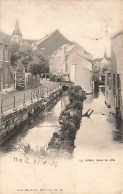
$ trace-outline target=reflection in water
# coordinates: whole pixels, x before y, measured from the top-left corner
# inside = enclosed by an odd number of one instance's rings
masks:
[[[82,147],[80,148],[83,152],[85,146],[86,147],[86,151],[91,148],[92,149],[107,149],[112,146],[116,145],[116,141],[122,142],[122,123],[113,116],[109,114],[109,110],[106,106],[104,102],[104,89],[105,88],[101,87],[97,95],[88,95],[86,100],[84,101],[84,105],[83,114],[90,108],[94,110],[94,113],[92,114],[90,119],[85,117],[82,118],[82,120],[81,125],[76,137],[75,144],[76,147],[75,152],[76,153],[77,148]],[[65,107],[67,103],[68,105],[68,98],[67,94],[64,94],[59,102],[50,110],[45,112],[42,116],[41,112],[36,119],[37,120],[33,119],[14,134],[12,138],[11,138],[6,142],[4,146],[1,147],[2,152],[12,152],[19,151],[19,149],[18,149],[20,145],[27,145],[29,144],[33,149],[42,148],[46,148],[52,137],[54,132],[58,132],[60,128],[58,121],[61,112]]]
[[[35,120],[31,120],[31,122],[27,124],[16,133],[13,138],[6,142],[2,149],[0,164],[1,166],[1,179],[2,183],[0,189],[6,193],[10,193],[10,187],[7,186],[11,184],[11,189],[13,193],[17,193],[18,189],[37,189],[38,191],[34,192],[32,191],[27,193],[40,193],[40,189],[63,189],[63,193],[90,193],[101,194],[108,193],[113,194],[118,193],[122,190],[121,175],[122,163],[121,159],[122,155],[122,145],[121,140],[122,126],[120,122],[116,120],[113,115],[109,114],[110,110],[106,106],[104,102],[104,95],[100,89],[98,94],[98,98],[93,98],[93,95],[88,95],[84,103],[83,115],[89,108],[94,109],[94,111],[90,118],[82,117],[80,128],[76,133],[75,146],[72,159],[56,158],[48,158],[45,154],[44,150],[39,150],[39,154],[42,154],[42,158],[26,154],[25,156],[19,152],[18,145],[20,142],[30,144],[33,149],[39,149],[39,147],[46,146],[52,137],[54,132],[59,131],[59,125],[58,120],[60,113],[68,102],[67,96],[63,96],[59,102],[50,110]],[[22,163],[18,162],[21,158]]]
[[[122,149],[120,147],[119,141],[121,144],[123,141],[122,121],[116,119],[114,115],[109,114],[110,110],[107,107],[104,102],[104,89],[103,87],[99,88],[99,89],[98,98],[92,98],[89,96],[87,96],[87,100],[84,101],[84,107],[83,112],[85,112],[90,108],[94,110],[94,113],[92,114],[90,119],[83,117],[82,120],[81,125],[76,137],[75,144],[76,148],[74,152],[74,157],[81,156],[88,156],[95,152],[96,155],[100,154],[103,158],[102,152],[107,153],[108,153],[112,150]]]
[[[64,93],[64,94],[59,102],[52,108],[46,111],[43,114],[41,113],[38,114],[38,118],[34,118],[32,119],[26,124],[17,131],[14,134],[8,141],[7,140],[3,146],[1,146],[1,151],[4,153],[10,152],[21,151],[23,150],[19,148],[21,148],[25,149],[29,145],[32,149],[36,150],[38,149],[47,147],[49,142],[52,137],[54,132],[58,131],[60,128],[58,121],[58,119],[62,110],[63,110],[68,103],[68,97],[66,93]]]

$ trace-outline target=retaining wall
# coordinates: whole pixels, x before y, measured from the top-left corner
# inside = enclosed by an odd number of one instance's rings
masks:
[[[25,123],[34,116],[37,116],[39,112],[41,112],[45,110],[48,106],[53,106],[59,99],[61,95],[61,90],[59,90],[55,92],[46,97],[46,95],[44,98],[40,99],[35,102],[32,103],[27,106],[20,108],[22,109],[16,110],[6,115],[3,115],[0,119],[0,144],[3,144],[10,136],[12,134],[17,130],[19,129],[19,127]]]

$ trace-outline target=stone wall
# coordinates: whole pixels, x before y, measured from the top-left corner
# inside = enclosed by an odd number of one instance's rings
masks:
[[[53,107],[52,106],[59,100],[61,94],[61,90],[59,90],[53,93],[49,96],[39,100],[36,102],[24,107],[23,108],[13,112],[7,115],[3,116],[0,119],[0,144],[4,143],[8,138],[13,133],[17,130],[18,130],[19,127],[25,123],[34,116],[36,116],[39,114],[37,113],[43,111],[49,106]]]

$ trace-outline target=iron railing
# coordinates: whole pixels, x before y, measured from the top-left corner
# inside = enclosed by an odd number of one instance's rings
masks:
[[[59,85],[55,85],[46,87],[39,87],[34,89],[26,90],[27,91],[16,92],[10,95],[6,94],[1,96],[0,101],[0,117],[2,114],[3,116],[6,111],[12,110],[16,111],[17,110],[19,106],[26,106],[26,104],[30,102],[30,103],[34,103],[34,101],[39,100],[39,99],[44,97],[46,95],[50,95],[51,93],[56,91],[60,89],[61,86],[58,84]]]

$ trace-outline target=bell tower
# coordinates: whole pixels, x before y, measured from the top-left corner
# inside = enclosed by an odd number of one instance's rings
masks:
[[[19,25],[18,20],[17,20],[15,25],[15,29],[14,29],[12,34],[11,41],[17,43],[22,43],[22,36]]]

